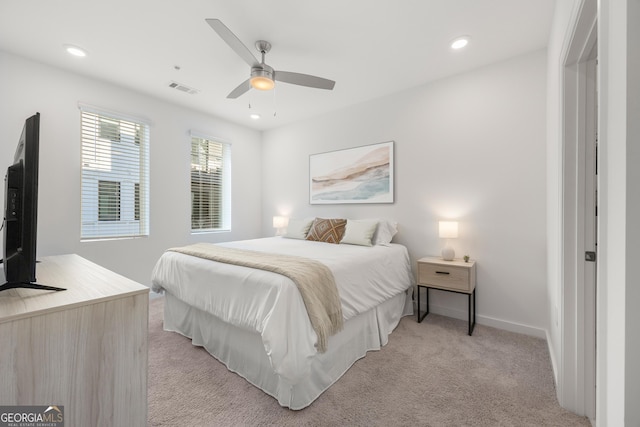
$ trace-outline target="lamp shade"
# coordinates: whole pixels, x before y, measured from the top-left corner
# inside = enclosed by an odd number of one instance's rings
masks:
[[[279,229],[286,228],[288,224],[288,218],[283,216],[274,216],[273,219],[273,228]]]
[[[452,238],[458,238],[458,221],[439,221],[439,237],[447,239]]]

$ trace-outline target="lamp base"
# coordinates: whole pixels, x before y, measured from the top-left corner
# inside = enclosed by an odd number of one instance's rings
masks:
[[[455,252],[453,248],[449,246],[447,246],[443,248],[441,253],[442,255],[443,260],[448,261],[453,261],[455,256]]]

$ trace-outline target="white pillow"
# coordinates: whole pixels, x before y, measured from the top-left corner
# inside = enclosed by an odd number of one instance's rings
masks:
[[[379,245],[388,246],[397,232],[397,222],[383,219],[379,219],[377,229],[372,241],[373,245]]]
[[[290,218],[288,224],[286,233],[282,237],[288,238],[299,239],[305,239],[310,228],[315,218],[310,218],[300,219]]]
[[[344,235],[340,243],[367,246],[372,246],[372,239],[378,225],[378,220],[352,220],[348,218]]]

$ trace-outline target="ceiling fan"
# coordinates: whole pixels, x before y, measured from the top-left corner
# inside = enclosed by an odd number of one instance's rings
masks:
[[[330,80],[311,75],[285,71],[277,71],[265,63],[265,55],[271,50],[271,44],[263,40],[258,40],[255,44],[256,49],[261,53],[261,61],[258,61],[246,46],[218,19],[206,19],[206,21],[231,48],[251,67],[250,77],[234,89],[227,97],[233,99],[237,98],[252,88],[260,90],[272,90],[276,81],[315,88],[330,90],[334,89],[335,81]]]

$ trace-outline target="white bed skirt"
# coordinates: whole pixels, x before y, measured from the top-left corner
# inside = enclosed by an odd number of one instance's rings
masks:
[[[229,370],[238,374],[257,387],[277,399],[280,405],[295,410],[300,410],[311,404],[318,396],[341,377],[357,360],[365,356],[367,351],[378,350],[388,342],[388,336],[398,324],[402,316],[412,314],[413,310],[409,295],[403,292],[372,309],[346,321],[343,330],[329,339],[328,350],[324,353],[317,353],[312,360],[309,378],[294,384],[289,383],[274,372],[271,366],[260,335],[254,332],[231,325],[208,313],[188,305],[165,291],[164,330],[176,332],[192,339],[192,344],[204,347],[213,356],[226,365]]]

